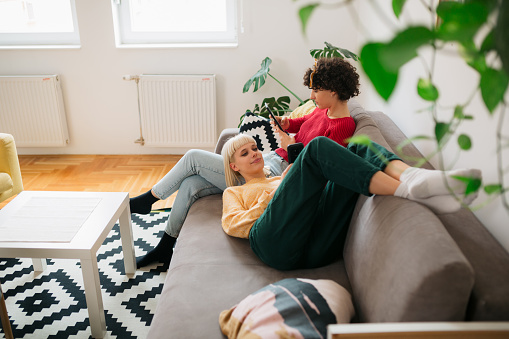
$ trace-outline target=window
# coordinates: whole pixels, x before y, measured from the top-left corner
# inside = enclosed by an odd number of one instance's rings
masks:
[[[0,46],[15,47],[15,46],[70,45],[79,46],[80,42],[75,7],[75,0],[0,0]]]
[[[141,45],[146,44],[163,46],[185,44],[236,44],[237,40],[235,0],[112,0],[115,20],[117,46]]]

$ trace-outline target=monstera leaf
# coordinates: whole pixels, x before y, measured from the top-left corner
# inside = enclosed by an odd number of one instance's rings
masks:
[[[289,96],[282,96],[278,98],[272,97],[263,99],[261,105],[256,104],[253,110],[247,110],[247,111],[261,116],[268,119],[270,118],[268,111],[265,105],[266,103],[272,111],[276,116],[281,116],[290,111],[289,107],[291,100]],[[238,127],[240,127],[245,115],[244,113],[240,118],[240,121]]]
[[[253,93],[254,92],[255,92],[265,84],[265,82],[270,70],[269,67],[272,62],[272,60],[268,57],[267,57],[262,61],[261,66],[261,68],[246,82],[243,88],[243,93],[244,93],[248,92],[251,86],[254,85]]]
[[[341,48],[333,45],[327,42],[324,42],[325,46],[323,49],[314,49],[310,51],[311,56],[316,59],[323,57],[329,58],[338,57],[342,59],[346,58],[350,58],[358,62],[358,56],[354,53],[346,49]]]
[[[289,105],[291,100],[289,96],[283,96],[276,99],[273,97],[269,98],[265,98],[262,103],[261,107],[259,106],[258,108],[261,116],[269,118],[269,114],[267,110],[265,104],[267,104],[272,111],[276,116],[281,116],[285,114],[285,113],[289,111]]]

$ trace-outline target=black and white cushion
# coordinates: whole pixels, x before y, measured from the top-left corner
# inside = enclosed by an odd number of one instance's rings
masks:
[[[256,140],[258,148],[264,153],[268,153],[280,147],[279,138],[273,130],[270,120],[260,116],[254,114],[250,112],[246,112],[245,116],[241,124],[240,129],[240,133],[245,133],[250,135]]]

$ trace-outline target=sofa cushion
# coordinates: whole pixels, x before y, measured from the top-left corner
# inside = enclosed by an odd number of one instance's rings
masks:
[[[331,280],[315,280],[290,278],[268,285],[246,297],[238,304],[220,314],[219,321],[222,331],[229,338],[249,338],[258,337],[262,338],[279,337],[297,338],[326,337],[328,324],[349,323],[354,313],[350,294],[343,287]]]
[[[309,101],[293,110],[289,116],[290,119],[293,119],[302,117],[314,111],[316,108],[314,101],[310,100]]]
[[[252,136],[256,140],[258,148],[264,153],[268,153],[275,150],[280,147],[279,138],[274,131],[269,119],[254,114],[250,112],[246,112],[243,120],[240,126],[240,133],[244,133]]]
[[[221,154],[221,151],[224,145],[229,139],[238,134],[239,134],[239,128],[227,128],[222,131],[219,137],[215,148],[214,153],[219,154]]]
[[[12,134],[0,133],[0,173],[2,173],[0,176],[0,203],[23,190],[23,184],[15,142]]]
[[[12,179],[11,178],[9,174],[0,172],[0,192],[2,192],[2,193],[12,189],[13,185]]]
[[[354,132],[354,136],[365,135],[369,137],[371,141],[375,142],[380,145],[392,152],[394,152],[392,148],[381,134],[378,126],[368,113],[364,111],[355,111],[357,112],[351,115],[354,119],[356,124],[356,128]]]

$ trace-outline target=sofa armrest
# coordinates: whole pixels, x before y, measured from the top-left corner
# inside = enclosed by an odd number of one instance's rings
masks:
[[[223,147],[227,140],[236,135],[239,133],[239,128],[227,128],[222,131],[217,142],[214,153],[215,152],[216,154],[220,154]]]
[[[415,202],[397,197],[375,196],[368,198],[361,196],[354,212],[344,250],[345,265],[350,280],[357,313],[360,322],[401,322],[424,321],[459,321],[464,320],[474,281],[474,275],[472,267],[438,218],[428,208]]]
[[[6,191],[0,191],[0,202],[1,202],[18,193],[23,190],[23,186],[20,167],[14,139],[12,135],[3,133],[0,133],[0,173],[4,173],[8,175],[13,185],[6,185]]]

